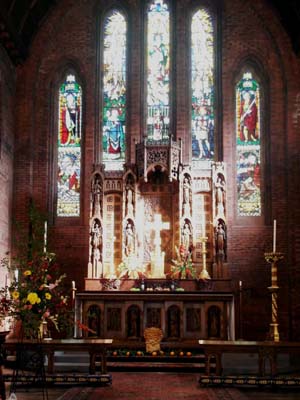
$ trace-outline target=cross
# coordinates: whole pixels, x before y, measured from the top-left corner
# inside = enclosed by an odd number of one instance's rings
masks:
[[[155,249],[160,248],[161,244],[161,238],[160,236],[161,230],[165,229],[169,229],[170,225],[169,222],[162,222],[162,219],[161,214],[154,214],[154,220],[152,225],[155,232],[154,243]]]

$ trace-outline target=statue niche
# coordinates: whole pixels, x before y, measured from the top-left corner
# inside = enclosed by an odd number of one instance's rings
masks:
[[[92,225],[90,235],[90,240],[91,256],[90,263],[92,267],[92,277],[96,278],[102,276],[103,272],[102,267],[102,245],[103,243],[102,238],[103,232],[101,223],[99,219],[95,218],[94,220],[93,218]]]
[[[208,338],[212,338],[216,339],[221,337],[221,311],[219,307],[215,306],[211,306],[208,310],[207,315],[207,320]]]
[[[100,337],[100,331],[101,311],[99,307],[96,305],[91,305],[88,309],[87,314],[89,331],[88,332],[88,336],[95,336]]]
[[[138,306],[133,305],[128,308],[127,313],[127,337],[133,339],[141,338],[140,337],[140,314],[141,314],[140,310]]]
[[[180,338],[180,309],[175,305],[168,307],[167,314],[167,332],[168,338],[172,340],[176,340]]]

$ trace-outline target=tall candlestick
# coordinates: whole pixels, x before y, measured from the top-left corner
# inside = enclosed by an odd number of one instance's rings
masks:
[[[47,249],[47,221],[45,221],[44,226],[44,253],[46,253]]]
[[[202,199],[203,204],[202,211],[202,236],[205,237],[206,235],[206,228],[205,224],[206,226],[205,213],[205,198],[203,194]]]
[[[273,225],[273,253],[276,253],[276,220],[274,220]]]

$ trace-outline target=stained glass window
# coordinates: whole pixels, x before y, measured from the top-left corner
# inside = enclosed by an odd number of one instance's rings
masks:
[[[214,35],[212,19],[211,15],[204,9],[200,9],[192,16],[191,29],[191,121],[192,143],[192,161],[213,159],[214,153],[214,133],[215,119],[214,108],[215,104],[214,89],[214,83],[215,79],[214,72],[214,53],[215,49],[214,42]]]
[[[237,175],[237,186],[238,192],[237,203],[239,216],[261,216],[261,141],[260,108],[260,88],[258,83],[253,77],[251,72],[247,71],[243,75],[242,79],[238,83],[236,87],[236,121]]]
[[[169,96],[170,40],[170,20],[168,6],[163,0],[155,0],[150,3],[148,10],[147,31],[147,136],[149,140],[160,141],[169,138],[170,113]]]
[[[74,74],[68,74],[65,81],[60,87],[59,92],[59,113],[58,136],[58,165],[57,188],[57,216],[62,217],[68,217],[79,216],[80,212],[80,183],[81,163],[82,109],[82,90],[76,79]]]
[[[103,160],[107,170],[114,170],[123,169],[123,165],[125,161],[126,106],[126,36],[127,24],[123,15],[119,12],[115,10],[106,17],[104,25],[103,74],[103,119],[102,123],[103,127],[102,138]]]

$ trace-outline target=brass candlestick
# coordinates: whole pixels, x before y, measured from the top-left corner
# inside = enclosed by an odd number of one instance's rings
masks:
[[[207,270],[206,265],[206,256],[207,252],[206,247],[206,243],[208,239],[208,237],[204,237],[204,236],[200,238],[200,240],[202,244],[202,253],[203,265],[201,273],[200,271],[199,279],[205,280],[207,279],[211,279],[211,278]]]
[[[267,262],[271,264],[271,286],[267,288],[270,291],[272,300],[272,321],[270,324],[270,339],[276,342],[278,342],[280,339],[278,328],[279,324],[278,323],[278,309],[277,300],[279,287],[277,283],[277,264],[283,257],[283,253],[275,252],[265,253],[265,258]]]

